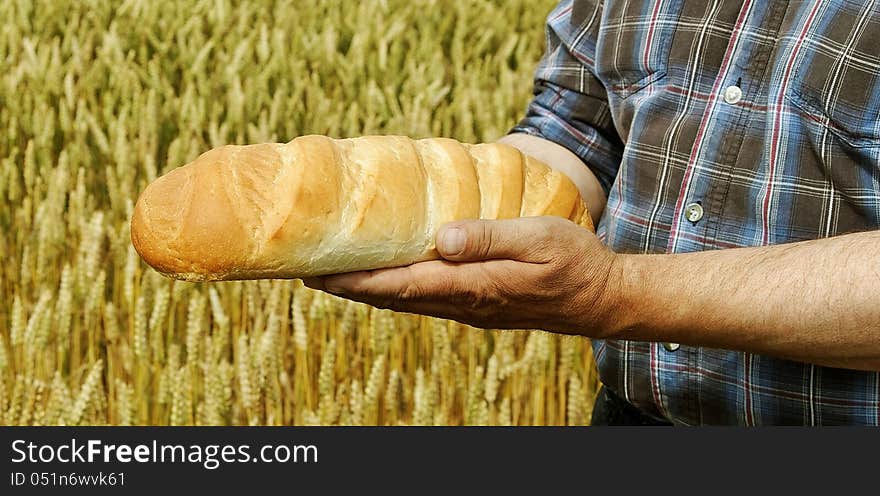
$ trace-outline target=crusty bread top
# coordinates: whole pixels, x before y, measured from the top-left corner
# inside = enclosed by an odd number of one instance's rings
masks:
[[[139,254],[160,273],[186,280],[208,280],[301,277],[403,265],[438,257],[434,245],[434,233],[445,221],[476,218],[491,219],[544,215],[566,217],[592,230],[592,222],[575,186],[564,175],[504,144],[465,145],[450,139],[413,140],[400,136],[371,136],[339,140],[313,135],[296,138],[288,143],[221,147],[202,154],[193,162],[172,171],[150,184],[138,199],[132,220],[131,239]]]

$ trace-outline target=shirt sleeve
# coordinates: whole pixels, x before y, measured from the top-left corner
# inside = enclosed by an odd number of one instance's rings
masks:
[[[532,101],[528,104],[525,117],[509,131],[531,134],[562,145],[578,156],[594,173],[607,195],[617,174],[623,151],[623,144],[614,127],[605,89],[593,71],[601,10],[601,2],[564,0],[548,16],[546,25],[547,47],[535,73]]]

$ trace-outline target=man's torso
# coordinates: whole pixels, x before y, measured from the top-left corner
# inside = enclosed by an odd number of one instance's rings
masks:
[[[635,253],[677,253],[776,244],[880,228],[880,2],[818,1],[607,1],[602,5],[589,1],[563,2],[548,19],[550,28],[577,60],[592,71],[607,93],[608,110],[623,151],[597,234],[615,251]],[[679,423],[793,424],[880,423],[880,382],[876,373],[826,368],[745,353],[683,346],[608,340],[593,343],[603,382],[644,410]],[[555,67],[577,90],[580,69]],[[768,275],[767,285],[797,284]]]

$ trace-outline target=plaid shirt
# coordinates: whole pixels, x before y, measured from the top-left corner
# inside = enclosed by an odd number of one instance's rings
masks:
[[[523,120],[513,129],[555,141],[577,154],[593,170],[609,197],[597,232],[615,252],[673,253],[776,244],[880,228],[880,1],[831,0],[771,1],[612,0],[598,1],[565,0],[548,16],[547,51],[536,72],[534,97]],[[594,350],[603,383],[648,413],[682,424],[880,424],[880,379],[878,373],[829,368],[736,351],[613,340],[596,341]]]

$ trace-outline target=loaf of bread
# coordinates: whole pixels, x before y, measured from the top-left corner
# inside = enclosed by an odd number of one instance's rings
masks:
[[[140,257],[161,273],[179,279],[194,281],[270,278],[295,278],[406,265],[420,261],[440,258],[434,246],[435,232],[445,222],[467,219],[496,219],[548,215],[564,217],[592,230],[590,215],[574,184],[564,175],[504,144],[463,144],[451,139],[412,139],[399,136],[368,136],[344,140],[313,135],[299,137],[285,144],[274,143],[220,147],[204,153],[193,162],[173,170],[152,182],[138,198],[131,223],[131,239]]]

